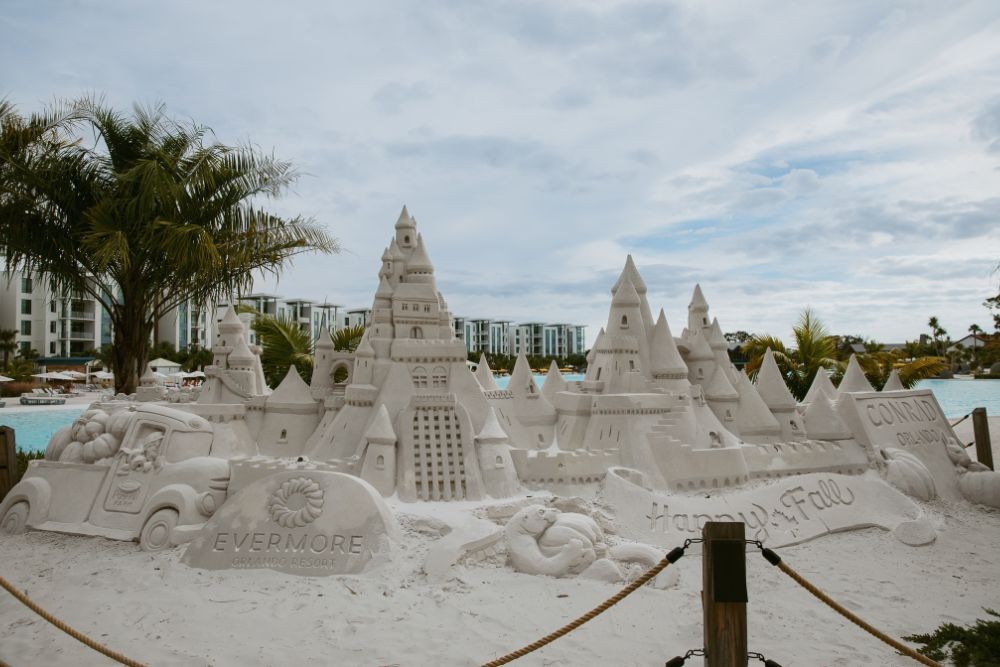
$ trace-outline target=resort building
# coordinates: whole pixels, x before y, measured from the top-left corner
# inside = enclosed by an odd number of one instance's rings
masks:
[[[17,330],[16,343],[24,352],[34,349],[43,357],[78,357],[111,341],[110,319],[99,302],[89,295],[81,292],[52,293],[49,289],[48,281],[43,277],[14,271],[8,282],[0,283],[0,329]]]
[[[552,324],[533,322],[519,324],[511,328],[510,341],[507,352],[512,356],[522,353],[530,356],[563,357],[574,354],[582,354],[586,353],[585,340],[585,326],[570,324]]]

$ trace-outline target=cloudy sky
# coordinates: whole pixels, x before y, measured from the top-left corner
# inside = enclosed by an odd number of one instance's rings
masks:
[[[296,163],[303,174],[294,191],[273,205],[282,213],[310,215],[327,226],[348,251],[339,256],[301,257],[270,291],[359,307],[370,305],[381,253],[404,202],[415,216],[437,270],[438,284],[456,315],[586,323],[590,342],[606,317],[610,287],[630,251],[648,284],[653,307],[664,307],[675,332],[683,325],[692,286],[699,281],[723,328],[787,335],[799,311],[811,305],[833,330],[891,342],[917,337],[933,314],[955,338],[990,319],[980,302],[996,292],[1000,239],[1000,2],[937,2],[482,2],[478,0],[424,0],[420,3],[43,1],[0,0],[0,94],[30,112],[50,100],[97,92],[117,106],[164,101],[172,113],[209,125],[224,143],[252,142]]]

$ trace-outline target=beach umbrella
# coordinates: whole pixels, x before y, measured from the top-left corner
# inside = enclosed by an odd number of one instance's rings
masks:
[[[35,377],[46,380],[56,380],[65,381],[75,379],[71,377],[66,375],[65,375],[60,372],[46,372],[44,373],[32,374],[32,377]]]
[[[110,380],[114,379],[114,374],[110,372],[101,370],[93,374],[94,377],[100,380]]]
[[[14,381],[14,379],[6,376],[0,375],[0,382],[7,382]]]
[[[198,370],[187,373],[187,378],[206,378],[205,372]]]
[[[87,376],[83,373],[77,371],[69,370],[67,371],[60,371],[60,373],[72,379],[85,379]]]

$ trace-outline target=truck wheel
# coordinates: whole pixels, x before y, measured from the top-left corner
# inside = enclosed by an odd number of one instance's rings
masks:
[[[171,546],[171,537],[173,530],[177,523],[179,515],[177,511],[172,509],[162,509],[157,511],[148,518],[140,532],[139,543],[142,550],[152,552],[160,551]]]
[[[19,534],[25,532],[29,511],[29,503],[26,501],[20,501],[12,505],[7,511],[0,522],[0,534],[9,535]]]

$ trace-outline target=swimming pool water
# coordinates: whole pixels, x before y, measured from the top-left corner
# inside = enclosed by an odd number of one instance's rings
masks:
[[[932,389],[946,416],[957,417],[967,414],[975,407],[985,407],[989,415],[1000,415],[1000,380],[924,380],[917,383],[917,388]],[[41,409],[34,411],[5,412],[0,407],[0,425],[10,426],[16,430],[17,449],[24,451],[44,451],[52,435],[59,429],[70,424],[87,408],[86,404],[62,409]],[[502,389],[508,388],[509,378],[505,376],[496,378],[497,385]],[[563,377],[568,381],[582,380],[585,376],[578,374],[568,374]],[[539,387],[543,386],[545,375],[539,375],[534,377]]]
[[[61,428],[69,425],[86,409],[88,405],[80,405],[69,408],[55,410],[51,409],[41,409],[34,411],[5,412],[0,407],[0,425],[9,426],[15,429],[15,434],[17,449],[24,451],[44,451],[53,434]]]

